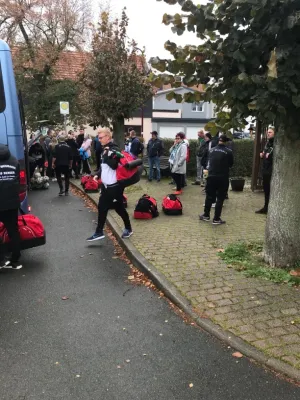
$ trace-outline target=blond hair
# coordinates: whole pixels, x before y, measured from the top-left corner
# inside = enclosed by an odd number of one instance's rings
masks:
[[[112,133],[110,129],[108,128],[99,128],[98,130],[98,134],[103,133],[111,139],[112,137]]]

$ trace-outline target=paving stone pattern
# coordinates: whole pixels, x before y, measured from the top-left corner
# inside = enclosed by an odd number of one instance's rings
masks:
[[[214,226],[210,223],[199,221],[199,214],[203,212],[204,196],[200,187],[188,185],[180,197],[183,204],[183,216],[165,216],[161,210],[161,203],[164,196],[173,192],[166,179],[159,183],[142,180],[140,183],[125,190],[128,197],[128,211],[131,217],[134,234],[130,239],[139,252],[172,282],[175,286],[190,302],[199,315],[208,317],[224,329],[232,332],[268,355],[282,360],[300,370],[300,291],[286,285],[279,285],[257,278],[249,278],[224,264],[217,254],[217,250],[239,240],[248,241],[263,239],[266,217],[253,213],[263,205],[263,193],[252,193],[249,188],[240,193],[229,191],[230,199],[225,202],[222,218],[226,220],[226,225]],[[133,212],[136,202],[145,192],[158,200],[160,216],[153,220],[133,220]],[[111,215],[123,230],[122,222],[115,212],[111,210]],[[97,201],[98,193],[91,196]]]

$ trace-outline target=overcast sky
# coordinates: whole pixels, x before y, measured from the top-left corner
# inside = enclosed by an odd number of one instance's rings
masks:
[[[120,15],[123,8],[127,7],[127,14],[129,18],[128,36],[136,41],[140,48],[146,47],[146,57],[148,61],[150,57],[157,56],[164,58],[169,58],[171,54],[164,49],[164,43],[168,40],[173,41],[179,45],[194,44],[200,43],[195,34],[188,32],[184,33],[182,36],[178,36],[171,31],[172,25],[166,26],[162,23],[163,13],[174,14],[181,11],[180,5],[169,5],[163,1],[149,0],[110,0],[111,9],[116,15]],[[99,0],[91,0],[95,11],[95,16],[99,11]],[[205,3],[205,0],[198,0],[197,3]]]

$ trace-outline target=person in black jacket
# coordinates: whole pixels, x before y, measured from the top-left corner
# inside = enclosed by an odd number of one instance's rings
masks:
[[[136,135],[136,133],[133,129],[130,133],[131,142],[130,151],[131,155],[132,155],[136,158],[138,158],[139,155],[143,153],[144,147],[143,142],[142,144],[140,140]]]
[[[4,225],[12,244],[13,251],[9,261],[4,260],[5,255],[0,242],[0,268],[5,268],[20,269],[22,266],[19,261],[21,255],[20,250],[20,237],[18,227],[18,213],[20,205],[19,193],[20,187],[19,174],[20,176],[20,166],[18,160],[10,154],[8,147],[4,144],[0,144],[0,216],[0,220]]]
[[[220,225],[226,223],[221,218],[221,214],[229,183],[229,170],[233,165],[233,155],[232,150],[226,147],[227,138],[224,134],[219,137],[219,144],[210,151],[208,165],[208,174],[206,190],[206,199],[205,203],[204,214],[200,216],[200,220],[209,222],[211,207],[216,198],[215,215],[213,221],[213,225]]]
[[[212,137],[210,133],[205,133],[204,137],[205,143],[203,150],[201,161],[201,166],[202,164],[203,169],[207,169],[209,156],[209,153],[211,149],[211,143]]]
[[[71,148],[67,145],[65,137],[61,136],[59,139],[59,142],[55,147],[53,155],[53,167],[55,170],[57,181],[60,189],[59,196],[63,195],[68,196],[69,192],[69,170],[72,166],[72,161],[73,157]],[[62,177],[63,173],[65,180],[65,191],[63,188]]]
[[[103,151],[101,159],[101,168],[95,176],[94,180],[101,178],[102,183],[101,188],[101,193],[98,205],[98,224],[95,232],[91,237],[87,238],[88,243],[106,238],[103,231],[109,209],[114,209],[123,220],[125,228],[122,235],[122,238],[128,238],[133,234],[129,217],[123,202],[123,194],[124,188],[118,183],[116,171],[118,166],[121,155],[119,148],[112,141],[112,134],[109,128],[101,128],[99,131],[99,139],[103,147]]]
[[[158,138],[158,134],[157,131],[152,131],[154,132],[151,132],[152,137],[149,141],[147,147],[147,152],[149,163],[149,181],[151,182],[153,178],[153,173],[154,165],[156,168],[156,176],[157,182],[159,182],[161,177],[160,174],[160,158],[163,153],[163,142]]]
[[[262,175],[263,177],[263,187],[265,198],[265,202],[263,208],[255,212],[261,214],[267,214],[270,196],[270,189],[271,181],[273,166],[273,159],[274,139],[275,131],[273,127],[269,127],[267,134],[268,140],[264,149],[262,153],[260,153],[260,157],[263,161]]]
[[[70,174],[70,178],[72,178],[72,171],[74,171],[75,177],[75,179],[79,179],[79,171],[78,166],[79,158],[79,151],[76,140],[75,140],[73,131],[69,131],[68,138],[66,141],[67,145],[71,148],[72,154],[72,166],[69,172]]]
[[[38,141],[31,146],[29,150],[29,155],[34,161],[35,162],[31,164],[30,169],[30,178],[32,178],[35,168],[38,167],[41,171],[42,177],[44,174],[46,156],[46,152],[45,150],[39,141]]]

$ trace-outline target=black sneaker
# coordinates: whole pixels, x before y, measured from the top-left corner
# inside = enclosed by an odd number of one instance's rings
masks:
[[[266,208],[263,208],[254,212],[257,214],[267,214],[268,210]]]
[[[65,193],[65,196],[69,196],[69,192],[67,190]]]
[[[64,195],[65,191],[64,193],[64,190],[60,190],[59,194],[58,194],[60,197]]]
[[[18,270],[22,268],[22,264],[20,262],[16,262],[10,261],[11,262],[6,262],[6,265],[3,267],[6,269],[13,269]]]
[[[94,233],[91,237],[87,238],[86,241],[91,242],[103,239],[105,238],[105,236],[103,232],[103,231],[99,233]]]
[[[210,221],[210,216],[208,216],[204,214],[203,214],[199,216],[199,219],[202,221],[206,221],[206,222]]]
[[[212,224],[215,225],[221,225],[226,223],[226,221],[224,221],[221,219],[218,220],[214,219],[213,220]]]

